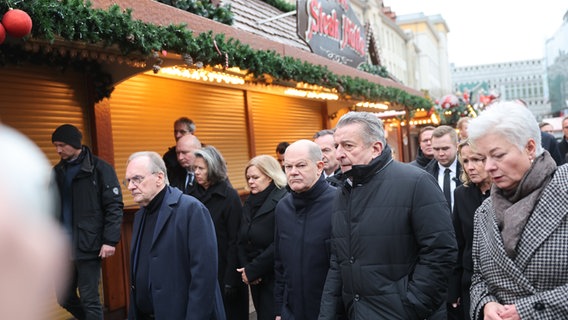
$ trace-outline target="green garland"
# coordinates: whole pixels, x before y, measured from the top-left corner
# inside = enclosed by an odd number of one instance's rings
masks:
[[[290,12],[296,10],[296,5],[287,2],[283,0],[260,0],[284,12]]]
[[[216,6],[212,4],[210,0],[201,1],[197,0],[156,0],[159,2],[184,10],[194,14],[199,15],[212,20],[217,21],[224,24],[232,25],[233,21],[233,14],[230,5],[222,5]]]
[[[32,17],[33,23],[32,35],[34,39],[53,41],[58,37],[68,41],[76,41],[107,46],[117,46],[124,56],[152,57],[161,50],[182,54],[187,62],[199,65],[220,65],[239,68],[247,71],[256,79],[263,79],[267,75],[276,80],[308,83],[336,90],[345,98],[372,101],[387,101],[406,106],[411,110],[423,108],[428,109],[433,105],[429,100],[408,93],[398,88],[382,86],[364,79],[336,75],[324,66],[316,65],[287,56],[281,56],[271,50],[256,50],[232,38],[227,40],[223,34],[214,35],[210,32],[194,35],[183,25],[158,26],[131,19],[131,9],[123,10],[115,4],[107,10],[93,9],[88,1],[85,5],[82,0],[33,0],[18,3],[14,1],[13,7],[24,10]],[[33,59],[40,59],[35,54],[22,54],[15,63]],[[55,62],[63,66],[75,63],[82,58],[77,57]],[[98,91],[107,93],[103,98],[110,95],[108,82],[100,80],[96,82],[106,87]],[[0,12],[6,12],[9,6],[4,2],[0,4]],[[12,48],[0,47],[4,56]],[[52,58],[46,56],[42,60],[53,65]],[[94,78],[106,79],[107,75],[102,73]]]

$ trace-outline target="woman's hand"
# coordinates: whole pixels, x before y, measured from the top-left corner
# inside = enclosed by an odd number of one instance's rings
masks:
[[[484,314],[484,320],[505,320],[501,316],[502,313],[506,311],[505,306],[502,305],[496,302],[489,302],[484,306],[483,310]]]
[[[242,282],[248,285],[258,285],[262,280],[262,278],[259,278],[251,282],[249,282],[248,278],[246,275],[245,268],[238,268],[237,271],[241,273]]]
[[[504,305],[505,312],[500,313],[501,318],[505,320],[520,320],[520,316],[517,311],[515,305]]]
[[[249,285],[249,283],[248,279],[246,275],[245,269],[244,267],[242,268],[237,268],[236,271],[240,273],[241,273],[242,282],[248,285]]]

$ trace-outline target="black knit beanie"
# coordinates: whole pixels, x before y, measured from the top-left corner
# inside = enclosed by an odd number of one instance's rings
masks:
[[[74,126],[69,124],[65,124],[60,126],[53,132],[52,137],[52,143],[57,141],[65,143],[77,149],[81,149],[82,145],[81,143],[82,137],[81,132]]]

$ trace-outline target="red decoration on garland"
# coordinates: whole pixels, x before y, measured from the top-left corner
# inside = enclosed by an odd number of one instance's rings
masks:
[[[31,33],[32,27],[32,20],[30,16],[26,12],[19,9],[11,9],[5,13],[2,19],[2,24],[6,30],[9,35],[17,38],[21,38],[26,36]]]
[[[452,94],[451,94],[444,96],[441,100],[440,105],[442,109],[450,109],[456,107],[460,104],[460,101],[458,97]]]
[[[1,44],[5,41],[6,37],[6,31],[3,25],[0,22],[0,44]]]

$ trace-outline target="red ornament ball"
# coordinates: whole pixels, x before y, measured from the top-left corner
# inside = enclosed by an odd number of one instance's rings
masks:
[[[0,44],[1,44],[5,41],[6,37],[6,31],[3,25],[0,22]]]
[[[9,35],[17,38],[21,38],[26,36],[31,33],[32,27],[32,22],[31,18],[25,11],[18,9],[11,9],[5,13],[2,19],[2,23],[6,31]]]

